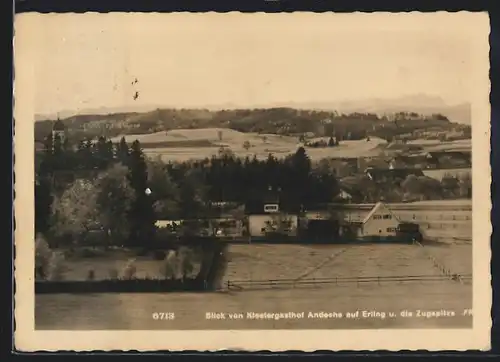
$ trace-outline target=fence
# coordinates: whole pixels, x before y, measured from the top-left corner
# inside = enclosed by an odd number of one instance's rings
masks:
[[[279,279],[257,280],[227,280],[226,285],[228,290],[240,291],[247,290],[276,289],[290,289],[304,287],[320,287],[324,285],[329,285],[338,286],[347,284],[350,285],[381,285],[389,283],[404,283],[449,281],[450,277],[443,275],[402,275],[400,276],[373,276],[351,277],[318,278],[300,279]],[[468,280],[472,279],[472,275],[460,275],[461,280]]]
[[[463,284],[469,283],[472,279],[471,275],[467,274],[468,275],[463,275],[455,273],[442,264],[429,252],[426,249],[422,244],[417,241],[414,241],[414,244],[422,248],[426,256],[433,264],[442,274],[444,276],[449,279],[459,282]]]

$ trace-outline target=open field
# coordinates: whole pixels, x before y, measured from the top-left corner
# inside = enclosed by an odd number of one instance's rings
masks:
[[[228,147],[237,157],[251,157],[255,156],[260,159],[265,159],[271,153],[277,157],[284,157],[294,153],[301,144],[296,137],[267,134],[245,133],[227,129],[197,129],[195,130],[171,130],[167,135],[163,132],[147,135],[129,136],[130,141],[135,138],[140,140],[146,154],[153,157],[159,156],[166,161],[183,161],[191,159],[209,157],[217,155],[221,146]],[[364,140],[360,141],[344,141],[337,147],[313,148],[307,148],[307,152],[311,159],[316,160],[328,157],[357,157],[370,154],[374,155],[378,154],[377,145],[385,143],[384,140],[374,138],[368,142]],[[152,147],[166,141],[172,143],[173,147]],[[199,147],[188,147],[194,142],[200,142]],[[244,146],[245,141],[251,145],[247,151]],[[219,139],[219,131],[222,132],[222,139]],[[181,146],[182,141],[187,143]]]
[[[164,261],[154,259],[150,256],[138,256],[136,250],[116,250],[108,251],[96,250],[96,256],[88,257],[66,257],[62,263],[62,272],[63,280],[75,281],[86,280],[88,279],[89,272],[93,272],[95,280],[99,280],[119,277],[123,275],[128,265],[132,263],[135,270],[135,276],[138,278],[163,278],[163,273]],[[195,263],[195,269],[192,273],[197,273],[200,264]]]
[[[326,284],[284,289],[225,291],[215,293],[117,294],[60,295],[55,294],[37,295],[35,301],[36,329],[80,329],[85,330],[112,329],[295,329],[424,328],[471,328],[472,318],[463,312],[472,306],[472,286],[444,278],[436,281],[396,282],[385,281],[367,284],[347,283]],[[434,265],[429,255],[453,273],[472,274],[471,200],[445,200],[395,204],[390,206],[402,219],[419,222],[427,236],[438,239],[439,243],[429,243],[422,247],[404,244],[293,245],[261,244],[229,245],[229,262],[224,279],[236,284],[239,280],[299,279],[377,277],[424,275],[443,276],[442,271]],[[103,255],[90,258],[75,258],[66,260],[65,280],[86,280],[90,269],[94,271],[96,279],[109,278],[109,269],[115,269],[120,273],[130,260],[134,258],[138,277],[162,277],[162,262],[143,257],[138,257],[131,251],[113,251],[113,255]],[[287,312],[306,313],[304,318],[269,320],[236,319],[212,320],[204,318],[206,312],[240,313],[253,312]],[[416,317],[417,310],[438,311],[443,310],[454,311],[455,317]],[[175,312],[175,320],[167,322],[154,320],[150,315],[157,311]],[[375,311],[383,314],[374,317],[344,318],[347,312]],[[342,313],[343,318],[306,318],[309,312]],[[411,311],[414,317],[400,317],[403,310]],[[389,312],[396,313],[394,318],[387,317]]]
[[[239,157],[255,156],[260,159],[264,159],[271,153],[278,157],[284,157],[295,152],[301,145],[296,137],[271,134],[243,133],[235,130],[222,128],[205,128],[203,129],[177,129],[166,132],[159,132],[150,134],[128,135],[124,136],[127,142],[132,142],[137,139],[141,142],[146,154],[152,157],[159,156],[166,161],[183,161],[208,157],[218,154],[220,146],[229,147],[235,155]],[[372,136],[369,142],[365,140],[353,141],[342,141],[338,147],[312,148],[307,148],[308,155],[315,161],[326,157],[351,158],[364,156],[371,157],[379,155],[388,145],[386,141]],[[456,151],[472,149],[470,140],[464,140],[445,142],[430,140],[414,140],[409,144],[422,147],[424,151],[452,150]],[[247,150],[243,145],[247,141],[251,147]],[[111,141],[118,142],[121,137],[115,137]]]
[[[414,140],[408,141],[408,144],[413,145],[417,145],[423,147],[424,151],[428,152],[441,151],[470,151],[472,148],[472,144],[471,139],[458,140],[452,141],[446,141],[432,140],[418,139]]]
[[[233,153],[239,157],[255,156],[260,159],[265,159],[271,153],[278,157],[284,157],[294,153],[301,144],[296,137],[268,134],[244,133],[229,129],[210,128],[206,129],[182,129],[143,135],[130,135],[125,137],[128,142],[138,139],[143,146],[146,154],[153,157],[159,156],[166,161],[182,161],[199,158],[210,157],[217,154],[221,146],[230,148]],[[330,157],[345,157],[374,156],[379,153],[378,145],[386,143],[386,141],[373,137],[369,142],[365,140],[357,141],[344,141],[337,147],[315,148],[307,148],[308,155],[314,160]],[[245,141],[251,145],[247,151],[244,146]],[[112,141],[119,142],[119,136]],[[221,131],[222,138],[218,138]],[[191,146],[198,143],[196,147]]]
[[[256,280],[273,279],[294,279],[308,274],[308,278],[362,277],[375,276],[429,275],[439,275],[439,272],[426,257],[422,248],[413,245],[399,244],[374,244],[318,245],[313,246],[299,245],[230,245],[231,258],[226,273],[226,280],[239,280],[252,279]],[[466,260],[471,266],[472,256],[471,245],[443,245],[436,246],[424,246],[425,250],[439,252],[442,264],[446,265],[453,260],[467,266]],[[467,270],[460,270],[465,273],[472,273],[472,267]]]
[[[379,285],[343,284],[293,289],[189,294],[183,293],[155,294],[53,295],[36,295],[36,329],[42,329],[91,329],[201,329],[328,328],[332,329],[355,328],[470,328],[472,318],[463,315],[464,311],[472,306],[472,287],[449,280],[431,282],[399,283],[383,283]],[[308,278],[347,276],[435,275],[441,272],[432,265],[421,247],[410,245],[339,245],[317,246],[291,245],[230,245],[230,260],[225,279],[264,279],[297,278],[309,272]],[[237,319],[211,320],[205,318],[207,312],[239,313],[254,312],[305,312],[305,318],[270,320]],[[463,274],[469,272],[471,255],[468,249],[443,246],[428,249],[450,269],[462,267]],[[417,310],[438,311],[444,309],[453,311],[456,316],[425,318],[416,316]],[[175,312],[175,321],[153,321],[151,314],[158,311]],[[383,313],[373,317],[345,318],[346,312],[369,311]],[[342,313],[342,318],[307,318],[308,312]],[[412,311],[413,317],[402,318],[399,313],[404,310]],[[387,317],[389,312],[397,313],[394,318]]]

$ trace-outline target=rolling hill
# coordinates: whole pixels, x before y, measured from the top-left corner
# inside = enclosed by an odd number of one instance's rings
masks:
[[[282,107],[278,108],[236,109],[215,111],[207,109],[158,109],[146,112],[128,112],[104,114],[83,114],[71,116],[61,120],[70,132],[74,134],[76,138],[104,135],[111,137],[130,134],[149,134],[180,129],[191,129],[224,128],[246,133],[273,134],[297,137],[301,134],[310,133],[315,136],[322,137],[331,135],[352,140],[364,138],[368,135],[384,138],[415,131],[421,129],[438,129],[446,131],[459,127],[465,127],[451,122],[445,117],[426,116],[419,120],[398,120],[397,124],[384,117],[370,112],[338,113],[334,111],[308,110]],[[49,133],[53,125],[53,120],[35,121],[35,140],[41,140]]]

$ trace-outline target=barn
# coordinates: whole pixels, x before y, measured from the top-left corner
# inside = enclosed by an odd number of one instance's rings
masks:
[[[382,202],[378,202],[373,208],[365,217],[363,220],[355,225],[356,229],[356,236],[360,239],[376,240],[385,239],[390,239],[396,237],[398,234],[398,229],[400,221],[396,215],[392,213],[390,209]]]
[[[327,242],[337,238],[339,234],[339,221],[332,218],[331,212],[328,209],[315,207],[314,210],[308,210],[304,212],[302,217],[299,220],[299,224],[300,236],[309,242]]]

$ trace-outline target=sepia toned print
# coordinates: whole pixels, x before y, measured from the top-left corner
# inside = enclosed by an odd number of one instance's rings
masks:
[[[130,14],[23,14],[16,19],[15,57],[16,129],[16,344],[22,350],[159,350],[249,350],[488,349],[491,297],[489,265],[490,218],[488,17],[484,14],[455,13],[417,14]]]

